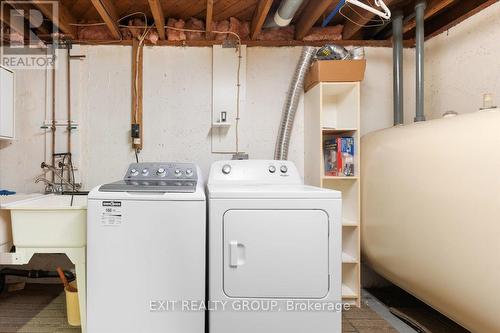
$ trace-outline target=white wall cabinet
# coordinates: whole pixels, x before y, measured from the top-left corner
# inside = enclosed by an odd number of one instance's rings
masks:
[[[13,139],[15,134],[15,99],[14,92],[15,94],[14,85],[15,85],[14,78],[14,72],[0,65],[0,139]]]

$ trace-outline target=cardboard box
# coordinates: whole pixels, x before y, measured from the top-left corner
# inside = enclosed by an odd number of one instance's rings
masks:
[[[361,81],[363,80],[366,66],[366,60],[324,60],[322,61],[315,61],[311,66],[306,76],[304,86],[306,92],[319,82],[350,82]]]

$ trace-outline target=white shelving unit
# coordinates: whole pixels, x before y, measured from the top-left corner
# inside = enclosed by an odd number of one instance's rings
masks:
[[[342,238],[342,295],[343,301],[357,306],[361,305],[360,284],[360,157],[360,82],[321,82],[305,93],[305,182],[308,184],[341,191],[343,203]],[[324,167],[324,160],[323,143],[325,139],[343,136],[354,137],[354,176],[325,176]]]

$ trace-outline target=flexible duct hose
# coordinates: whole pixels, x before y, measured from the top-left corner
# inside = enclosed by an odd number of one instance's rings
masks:
[[[301,94],[303,91],[304,79],[314,55],[316,51],[314,47],[307,46],[303,48],[302,53],[294,73],[286,98],[284,106],[275,149],[274,160],[286,160],[288,157],[289,145],[295,116]]]

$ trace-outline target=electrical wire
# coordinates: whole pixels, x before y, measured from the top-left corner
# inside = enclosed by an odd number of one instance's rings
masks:
[[[238,57],[237,78],[237,112],[235,122],[235,138],[236,154],[239,154],[239,132],[240,110],[240,81],[241,59],[242,59],[241,52],[241,45],[239,45],[238,48]]]

